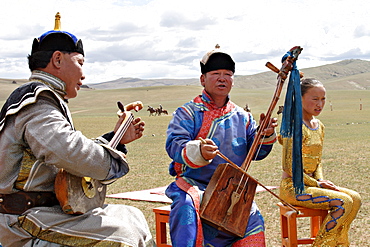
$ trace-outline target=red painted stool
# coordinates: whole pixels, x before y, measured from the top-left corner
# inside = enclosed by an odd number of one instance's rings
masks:
[[[291,247],[295,247],[301,244],[312,244],[314,240],[317,235],[319,229],[328,213],[328,210],[315,209],[311,209],[297,206],[293,206],[300,212],[299,214],[288,206],[285,206],[281,203],[276,204],[280,207],[280,218],[281,228],[282,246]],[[302,238],[298,239],[297,234],[297,218],[301,217],[310,217],[310,224],[311,234],[310,238]]]
[[[159,208],[154,208],[153,211],[155,213],[156,229],[156,241],[157,247],[170,247],[173,245],[167,244],[167,223],[169,222],[169,218],[170,210],[171,210],[170,205],[166,205],[168,206],[157,207]]]

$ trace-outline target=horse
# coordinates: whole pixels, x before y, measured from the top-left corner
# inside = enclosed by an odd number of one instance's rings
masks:
[[[156,115],[161,116],[162,113],[166,115],[168,115],[168,111],[167,110],[162,108],[160,104],[160,107],[156,109],[155,109],[157,113],[156,114]]]
[[[147,111],[149,111],[149,116],[155,116],[157,114],[157,110],[150,106],[149,105]]]
[[[156,111],[156,115],[160,116],[162,112],[161,108],[156,108],[155,111]]]
[[[246,112],[251,112],[251,110],[248,104],[247,103],[244,109]]]

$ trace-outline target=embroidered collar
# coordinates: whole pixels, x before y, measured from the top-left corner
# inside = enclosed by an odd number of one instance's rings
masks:
[[[65,82],[64,82],[60,79],[46,72],[41,71],[37,70],[34,70],[32,73],[31,77],[28,79],[31,81],[38,81],[46,85],[50,88],[58,93],[63,99],[66,94],[65,88],[66,86]]]
[[[202,101],[206,103],[207,108],[211,110],[220,109],[215,103],[214,101],[208,93],[204,90],[203,91],[201,97]],[[229,108],[231,103],[229,96],[227,96],[226,102],[224,106],[220,108]]]

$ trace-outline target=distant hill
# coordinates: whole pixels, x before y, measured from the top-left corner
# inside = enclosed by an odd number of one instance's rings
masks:
[[[305,69],[302,69],[306,76],[315,77],[324,83],[324,84],[328,90],[348,90],[352,89],[359,90],[370,90],[370,61],[355,59],[351,59],[349,60],[345,60],[335,63],[317,67]]]
[[[313,77],[323,82],[328,90],[370,90],[370,61],[355,59],[350,59],[331,64],[315,67],[303,69],[299,70],[303,72],[305,77]],[[119,78],[121,79],[94,84],[89,84],[89,87],[99,89],[112,89],[138,87],[162,86],[173,85],[200,85],[199,78],[187,79],[153,79],[147,80],[136,78]],[[252,75],[235,75],[235,88],[242,88],[259,89],[275,87],[277,74],[270,71],[265,72]]]
[[[315,67],[303,69],[299,70],[304,73],[304,77],[312,77],[321,81],[328,90],[370,90],[370,61],[355,59],[348,60],[344,60],[336,63]],[[235,87],[246,88],[266,88],[275,87],[277,74],[269,71],[267,72],[259,73],[254,75],[242,76],[235,76]]]
[[[114,89],[122,88],[145,87],[158,86],[181,85],[199,85],[199,79],[149,79],[129,78],[120,78],[115,80],[99,83],[93,84],[89,84],[87,85],[91,88],[100,89]]]
[[[328,90],[370,90],[370,61],[355,59],[351,59],[312,68],[299,69],[303,72],[305,77],[313,77],[323,82]],[[179,85],[200,85],[199,78],[179,79],[151,79],[129,78],[120,78],[115,80],[93,84],[88,84],[84,86],[96,89],[114,89],[140,87],[162,86]],[[274,88],[276,85],[276,78],[277,74],[270,71],[265,72],[252,75],[235,75],[235,88],[244,88],[255,89]],[[0,83],[11,83],[15,81],[18,83],[22,83],[27,80],[22,80],[0,79]],[[277,63],[275,66],[279,67]]]
[[[29,80],[27,79],[4,79],[0,78],[0,83],[9,84],[16,84],[21,83],[21,84],[26,82]]]

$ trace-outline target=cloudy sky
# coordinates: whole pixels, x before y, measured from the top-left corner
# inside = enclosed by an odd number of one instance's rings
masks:
[[[370,60],[370,2],[366,0],[193,0],[180,1],[176,0],[39,0],[35,1],[23,0],[1,1],[0,30],[0,78],[28,78],[30,74],[27,63],[27,56],[30,52],[33,39],[54,28],[54,19],[57,12],[61,14],[62,29],[70,32],[82,39],[86,55],[84,69],[86,76],[85,83],[95,83],[117,79],[121,77],[152,78],[189,78],[200,77],[199,61],[203,55],[217,44],[225,51],[231,54],[236,62],[236,75],[246,75],[267,71],[264,65],[269,61],[280,67],[280,60],[286,51],[297,44],[304,48],[297,64],[299,68],[312,67],[335,62],[345,59],[359,59]]]

